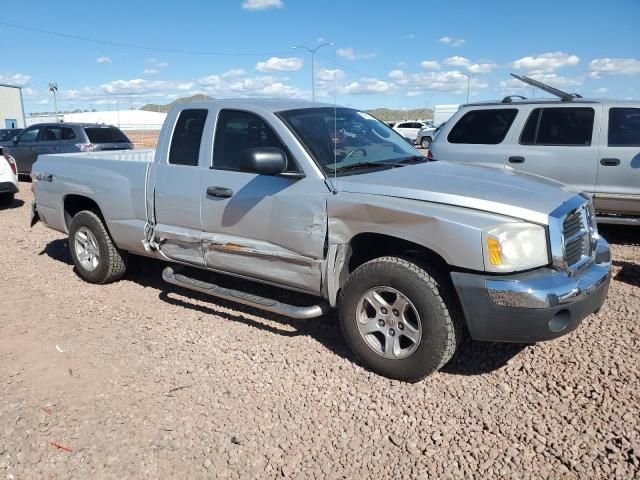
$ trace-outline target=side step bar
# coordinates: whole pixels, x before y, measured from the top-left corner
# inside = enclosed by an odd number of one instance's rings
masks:
[[[175,272],[174,267],[169,266],[164,269],[162,273],[163,280],[169,283],[216,297],[264,310],[292,318],[299,319],[309,319],[319,317],[327,313],[330,309],[328,305],[324,304],[303,307],[291,305],[279,302],[275,300],[266,298],[240,291],[221,287],[217,285],[192,278]]]

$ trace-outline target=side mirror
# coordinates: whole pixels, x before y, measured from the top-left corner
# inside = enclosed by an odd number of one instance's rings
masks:
[[[14,144],[18,144],[18,138],[17,136],[13,136],[12,141]]]
[[[281,149],[274,147],[258,147],[245,149],[241,154],[239,165],[240,171],[244,172],[261,174],[266,175],[275,175],[285,172],[287,168],[287,160],[286,155]]]

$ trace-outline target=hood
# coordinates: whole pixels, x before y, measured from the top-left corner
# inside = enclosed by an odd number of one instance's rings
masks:
[[[519,172],[501,165],[460,164],[453,162],[432,162],[337,178],[337,190],[344,192],[378,195],[447,204],[499,214],[542,224],[548,224],[548,215],[567,201],[576,196],[577,192],[572,190],[560,183],[544,178]]]

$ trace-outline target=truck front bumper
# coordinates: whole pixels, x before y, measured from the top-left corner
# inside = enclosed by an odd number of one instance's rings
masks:
[[[611,260],[609,246],[602,237],[598,241],[595,263],[572,276],[560,271],[544,268],[524,273],[504,276],[494,276],[457,272],[452,272],[451,276],[461,303],[471,337],[477,340],[529,343],[553,339],[568,333],[575,329],[585,317],[599,310],[606,298],[609,289]]]

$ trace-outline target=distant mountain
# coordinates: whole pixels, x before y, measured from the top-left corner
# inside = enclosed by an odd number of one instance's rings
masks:
[[[367,110],[368,113],[378,119],[387,122],[395,122],[403,120],[424,120],[433,119],[433,110],[424,108],[420,109],[402,110],[397,110],[385,108],[376,108],[378,109]]]
[[[193,101],[198,101],[211,100],[214,98],[203,94],[197,94],[192,96],[177,99],[172,102],[168,104],[163,105],[153,104],[147,104],[140,108],[141,110],[166,113],[175,105],[176,105]]]
[[[433,119],[433,110],[428,109],[397,110],[385,108],[378,108],[376,109],[367,110],[368,113],[380,120],[388,122],[395,121],[406,120],[429,119]],[[190,97],[180,98],[168,104],[163,105],[153,104],[148,104],[142,107],[141,110],[166,113],[175,105],[193,101],[213,100],[213,98],[203,94],[198,94]]]

